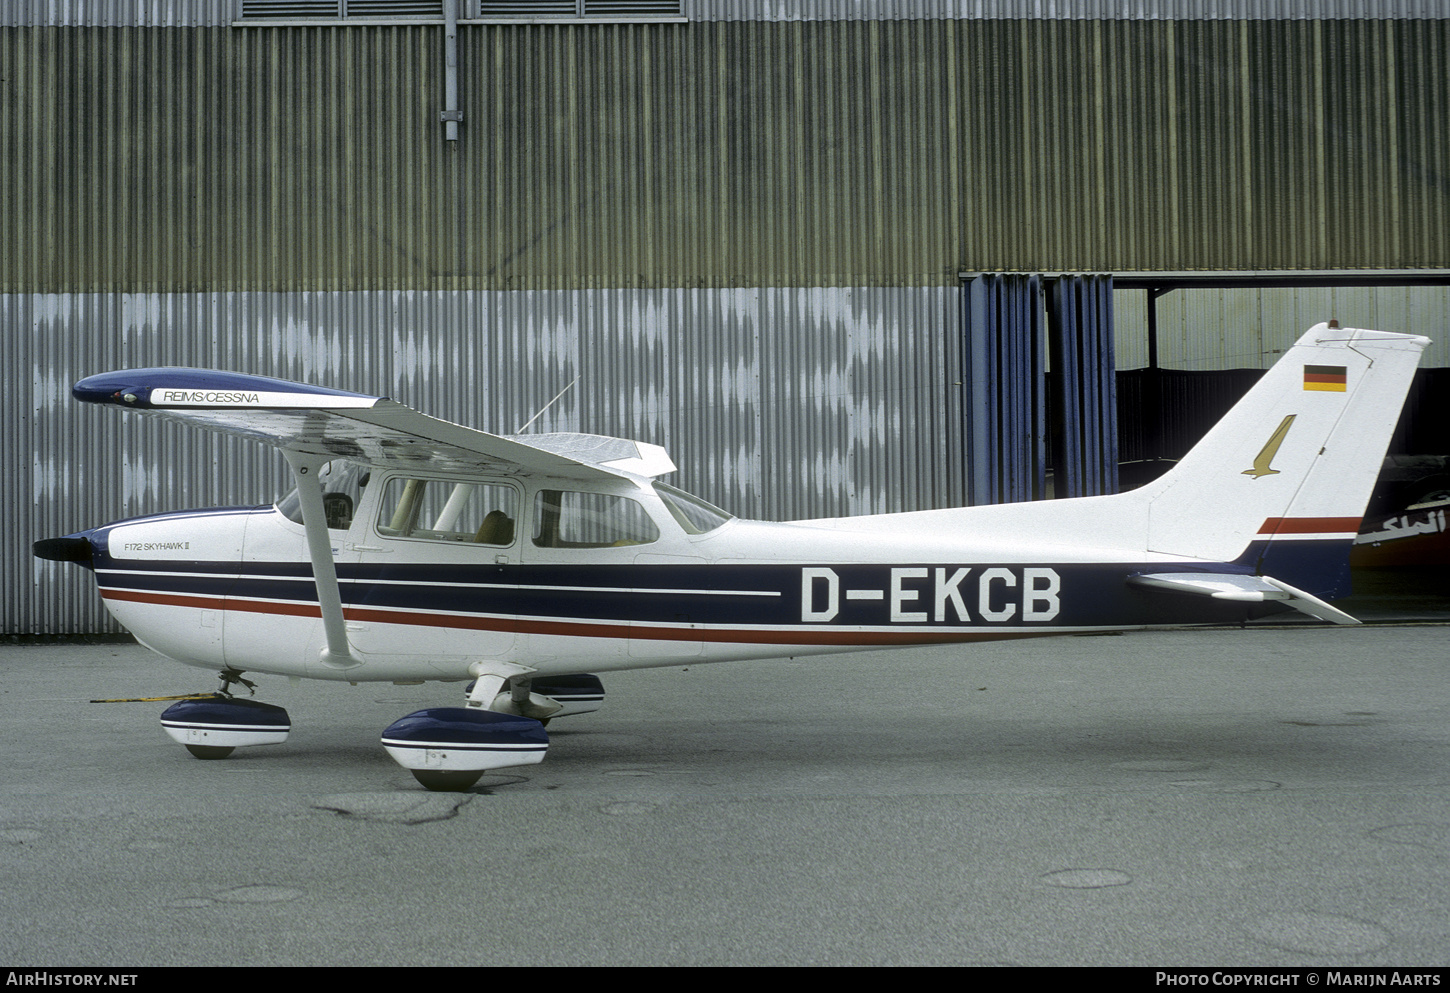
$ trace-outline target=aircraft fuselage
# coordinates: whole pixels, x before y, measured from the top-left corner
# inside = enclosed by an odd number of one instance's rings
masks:
[[[606,670],[1199,623],[1230,623],[1280,607],[1191,598],[1129,586],[1127,577],[1149,571],[1253,572],[1247,565],[1079,546],[1036,548],[959,532],[875,533],[871,528],[730,520],[697,535],[685,530],[649,486],[624,482],[613,490],[653,524],[652,539],[607,544],[540,541],[550,481],[520,485],[511,534],[494,543],[442,538],[445,528],[399,536],[385,496],[391,477],[380,476],[358,497],[357,514],[330,532],[350,646],[360,665],[342,669],[319,661],[325,638],[303,527],[275,507],[238,508],[140,518],[84,532],[92,545],[91,565],[108,608],[140,641],[163,654],[197,666],[352,681],[468,678],[470,664],[482,660],[524,663],[542,674]],[[473,479],[464,485],[519,485]]]

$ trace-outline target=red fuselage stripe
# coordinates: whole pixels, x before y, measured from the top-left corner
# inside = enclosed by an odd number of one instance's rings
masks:
[[[1257,533],[1262,534],[1354,534],[1358,532],[1361,519],[1357,517],[1337,517],[1333,518],[1267,518]]]
[[[412,611],[384,611],[345,606],[344,613],[346,620],[472,630],[512,631],[516,633],[579,637],[620,638],[695,642],[786,645],[922,645],[987,641],[1034,637],[1034,633],[1002,633],[934,631],[877,632],[774,629],[768,630],[684,629],[638,625],[625,622],[617,624],[435,614]],[[105,599],[172,606],[318,618],[322,614],[317,604],[236,600],[211,597],[111,589],[101,590]]]

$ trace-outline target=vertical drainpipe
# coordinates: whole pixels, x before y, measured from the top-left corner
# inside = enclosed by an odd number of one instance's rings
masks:
[[[445,30],[445,108],[440,115],[440,119],[445,125],[445,138],[450,141],[458,140],[462,112],[458,109],[457,48],[458,14],[458,0],[444,0]]]

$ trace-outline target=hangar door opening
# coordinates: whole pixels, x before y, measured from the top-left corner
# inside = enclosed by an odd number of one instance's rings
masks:
[[[968,504],[977,505],[1114,493],[1118,491],[1118,438],[1111,275],[964,274],[962,364],[964,461]]]
[[[1450,348],[1443,330],[1450,307],[1450,275],[1438,271],[1252,274],[1118,273],[1114,279],[1117,338],[1120,476],[1123,490],[1143,485],[1165,472],[1242,396],[1301,334],[1314,324],[1334,319],[1344,326],[1427,335],[1433,342],[1420,361],[1365,517],[1392,515],[1450,492],[1450,462],[1444,428],[1450,417]]]

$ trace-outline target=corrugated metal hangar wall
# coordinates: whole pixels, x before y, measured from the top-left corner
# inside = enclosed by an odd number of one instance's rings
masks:
[[[279,457],[253,446],[116,417],[69,401],[69,384],[96,370],[160,364],[220,367],[390,395],[428,413],[511,432],[577,376],[581,380],[534,427],[616,434],[666,444],[682,468],[673,480],[747,517],[794,518],[966,503],[972,385],[963,367],[969,287],[979,273],[1064,273],[1444,270],[1450,245],[1450,20],[1414,0],[1339,0],[1318,20],[1275,0],[1188,3],[1082,4],[1076,17],[1034,17],[1038,5],[1004,0],[851,3],[687,2],[666,19],[500,22],[480,0],[460,0],[456,63],[458,140],[446,138],[446,28],[428,3],[424,23],[383,17],[281,21],[229,0],[13,2],[0,10],[0,323],[7,391],[0,401],[0,437],[8,464],[0,632],[102,631],[108,623],[78,571],[30,557],[31,541],[125,516],[184,506],[265,502],[287,486]],[[1450,305],[1444,289],[1372,292],[1380,326],[1440,336]],[[1234,324],[1220,352],[1237,356],[1251,338],[1256,365],[1326,313]],[[1138,296],[1116,293],[1117,307],[1135,328]]]

